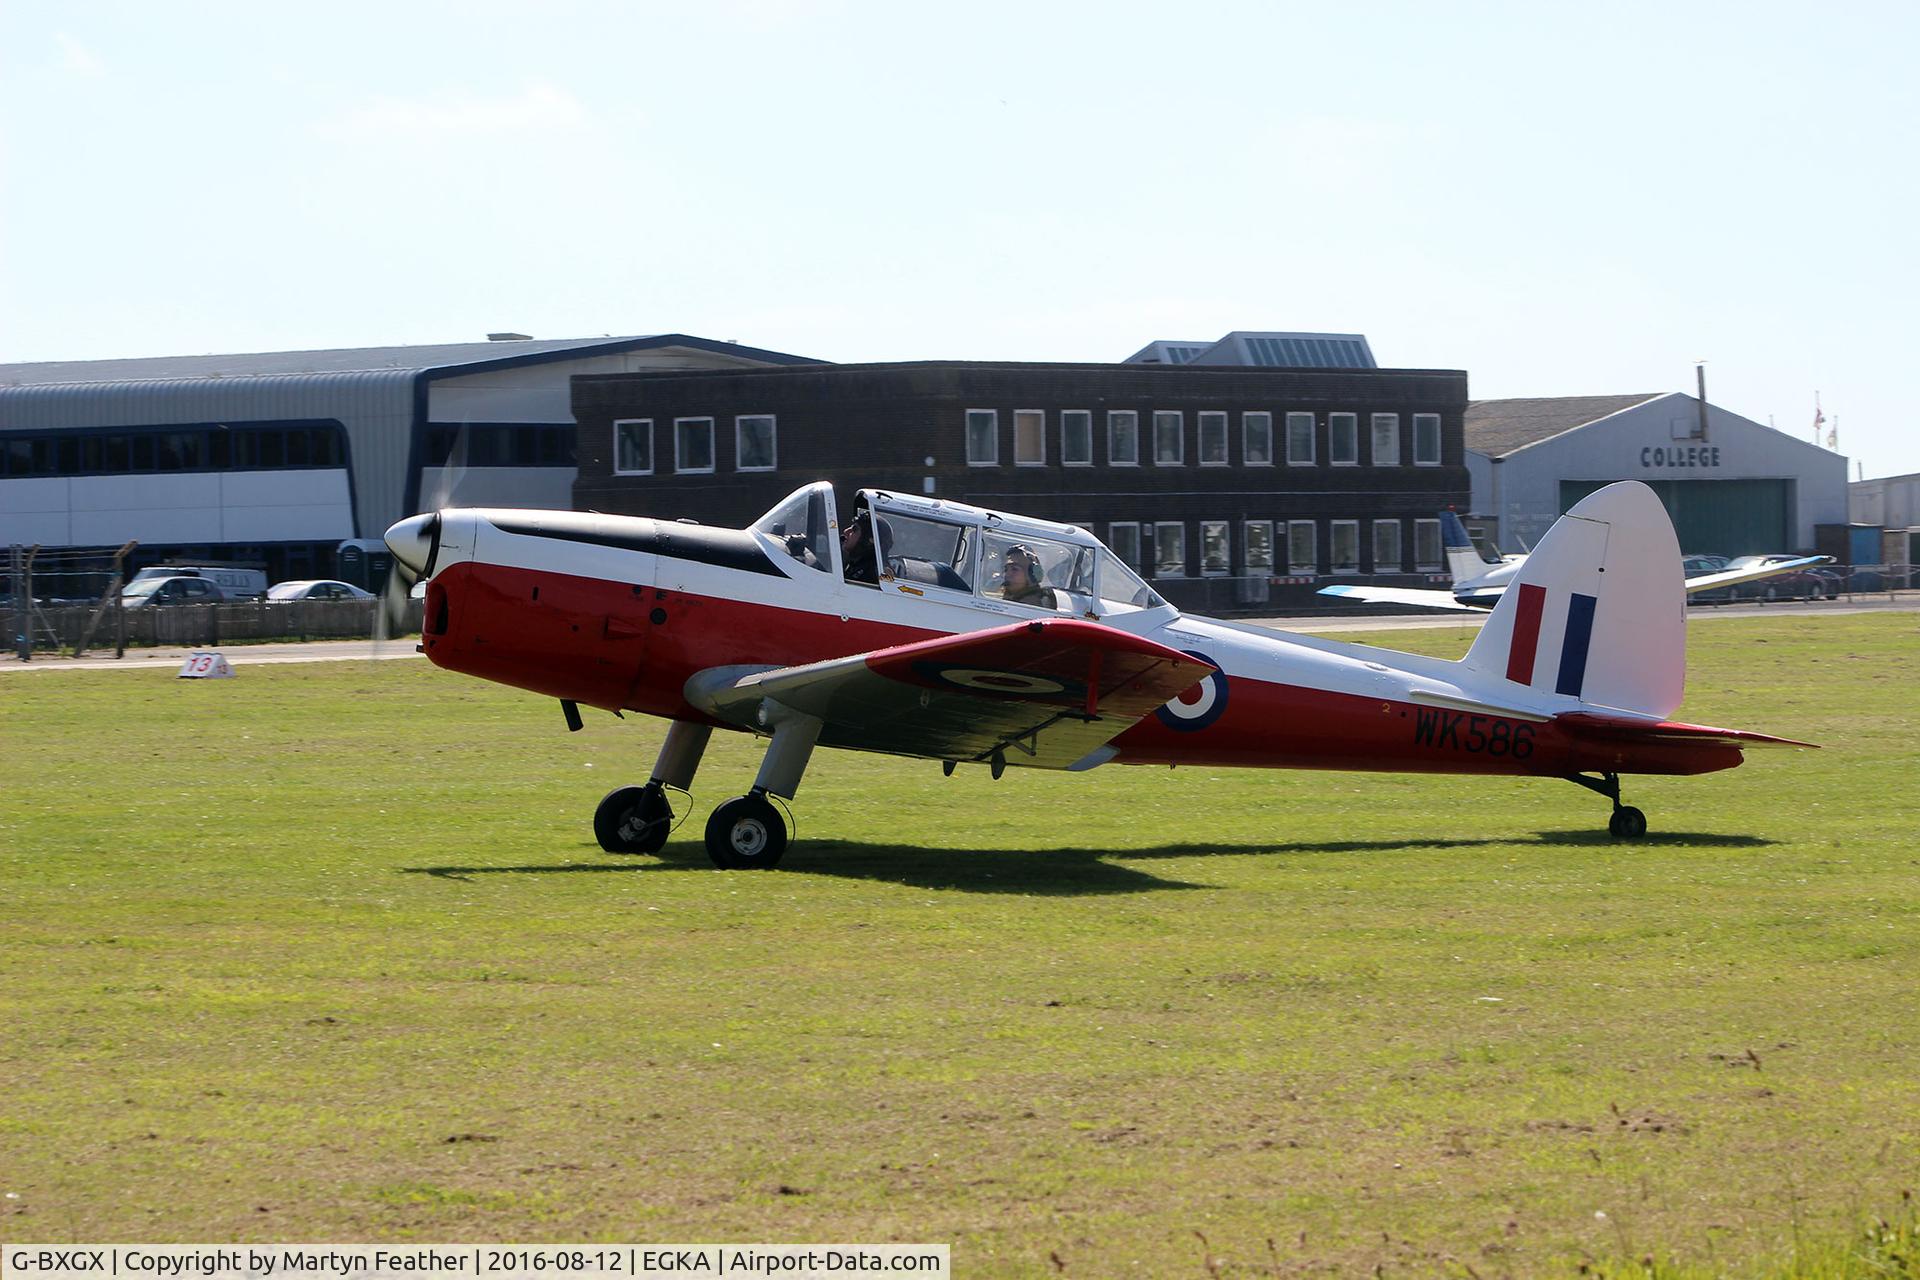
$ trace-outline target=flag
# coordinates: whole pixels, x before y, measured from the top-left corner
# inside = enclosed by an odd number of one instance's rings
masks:
[[[1820,408],[1816,404],[1816,414],[1813,423],[1813,443],[1819,445],[1821,436],[1821,429],[1825,422],[1824,415]]]
[[[1831,450],[1837,450],[1837,416],[1828,432],[1826,446]]]

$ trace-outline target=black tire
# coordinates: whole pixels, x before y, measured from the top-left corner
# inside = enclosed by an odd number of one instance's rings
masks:
[[[1609,832],[1615,839],[1630,840],[1637,840],[1646,836],[1647,824],[1644,813],[1635,807],[1625,806],[1615,810],[1609,822]]]
[[[672,809],[663,791],[656,787],[625,786],[610,792],[599,804],[593,818],[594,833],[601,847],[610,853],[625,854],[650,854],[658,852],[664,845],[673,825]]]
[[[787,847],[788,834],[784,820],[778,810],[761,794],[748,794],[725,802],[715,809],[706,826],[706,843],[711,860],[721,869],[766,869],[776,865]]]

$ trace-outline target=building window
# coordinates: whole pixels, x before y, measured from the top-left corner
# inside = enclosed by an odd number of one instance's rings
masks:
[[[1086,410],[1066,410],[1061,412],[1061,429],[1062,439],[1061,460],[1064,465],[1081,466],[1092,465],[1091,425],[1092,413]]]
[[[1312,465],[1315,460],[1314,435],[1314,415],[1307,412],[1289,412],[1286,416],[1287,442],[1287,461],[1289,465]]]
[[[1441,462],[1441,437],[1440,414],[1414,414],[1413,419],[1414,449],[1414,464],[1420,466],[1438,466]]]
[[[1392,413],[1376,413],[1371,415],[1372,466],[1398,466],[1400,459],[1400,438],[1399,415]]]
[[[1134,522],[1109,523],[1108,530],[1108,546],[1121,561],[1128,566],[1136,569],[1141,566],[1140,552],[1141,546],[1140,524]]]
[[[1153,436],[1154,460],[1156,465],[1182,465],[1184,461],[1184,414],[1178,411],[1155,411],[1153,415]]]
[[[1202,559],[1202,574],[1210,576],[1221,576],[1230,572],[1231,566],[1229,521],[1201,521]],[[1221,428],[1224,433],[1224,420]]]
[[[1014,415],[1014,428],[1015,464],[1019,466],[1035,466],[1044,465],[1046,461],[1045,440],[1045,413],[1040,410],[1015,410]]]
[[[966,413],[966,437],[967,459],[969,465],[983,466],[998,465],[998,451],[997,410],[968,409]]]
[[[1373,547],[1373,572],[1378,573],[1398,573],[1403,571],[1402,524],[1400,520],[1375,520],[1372,527]]]
[[[1274,460],[1272,414],[1267,412],[1251,412],[1243,414],[1243,465],[1254,466],[1271,466]]]
[[[1351,413],[1331,413],[1329,417],[1329,461],[1333,466],[1356,466],[1359,460],[1357,414]]]
[[[1273,567],[1273,521],[1246,521],[1243,527],[1245,569],[1249,575],[1264,576],[1271,574]]]
[[[1441,568],[1443,557],[1439,519],[1415,519],[1415,548],[1416,570],[1433,573]]]
[[[1229,464],[1228,447],[1228,415],[1223,412],[1203,412],[1198,415],[1199,449],[1199,464],[1205,466],[1224,466]]]
[[[1359,569],[1359,522],[1355,520],[1334,520],[1330,527],[1331,573],[1357,573]]]
[[[1110,411],[1108,415],[1109,450],[1109,466],[1138,466],[1138,412],[1130,411]]]
[[[619,420],[614,423],[614,472],[623,475],[644,475],[653,473],[652,442],[652,419],[642,420]]]
[[[1153,526],[1155,550],[1155,575],[1161,577],[1182,577],[1186,576],[1185,529],[1184,523],[1158,523]]]
[[[1290,574],[1313,574],[1317,572],[1317,552],[1314,521],[1289,521],[1287,526],[1288,536],[1288,565]]]
[[[678,473],[711,473],[714,469],[713,419],[709,417],[697,418],[681,418],[675,420],[675,435],[676,443],[675,468]]]
[[[741,471],[774,470],[776,466],[776,421],[774,415],[747,415],[736,418],[737,469]]]

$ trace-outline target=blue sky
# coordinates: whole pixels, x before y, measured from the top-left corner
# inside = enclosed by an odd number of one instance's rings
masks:
[[[1237,328],[1364,332],[1384,365],[1467,369],[1474,398],[1690,390],[1702,358],[1715,403],[1809,440],[1816,393],[1867,476],[1920,471],[1920,433],[1908,428],[1904,391],[1915,346],[1919,6],[1735,4],[890,4],[725,0],[695,6],[599,3],[67,4],[11,0],[0,6],[0,362],[457,341],[504,329],[550,338],[679,331],[842,361],[925,359],[1119,360],[1153,338],[1210,339]]]

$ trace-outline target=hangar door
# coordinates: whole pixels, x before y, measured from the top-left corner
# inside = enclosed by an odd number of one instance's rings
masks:
[[[1791,479],[1732,479],[1728,480],[1664,480],[1647,482],[1664,504],[1673,521],[1683,553],[1731,556],[1793,551]],[[1560,485],[1560,509],[1563,513],[1578,500],[1609,482],[1562,481]]]

